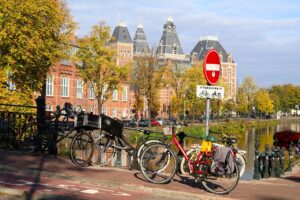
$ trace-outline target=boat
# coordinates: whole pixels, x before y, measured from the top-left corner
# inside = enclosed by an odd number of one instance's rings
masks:
[[[300,144],[300,132],[295,131],[291,130],[285,130],[283,131],[275,132],[274,136],[273,137],[275,145],[282,147],[288,148],[290,144],[296,145],[294,144]]]

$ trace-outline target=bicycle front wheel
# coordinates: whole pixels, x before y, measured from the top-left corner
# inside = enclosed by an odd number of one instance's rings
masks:
[[[76,165],[83,167],[90,165],[93,154],[94,149],[93,148],[93,142],[94,144],[93,138],[90,133],[91,132],[82,131],[77,133],[75,136],[72,140],[70,147],[70,158],[72,162]]]
[[[170,181],[174,176],[177,170],[177,160],[174,151],[170,148],[168,147],[164,144],[152,144],[143,151],[140,160],[140,166],[143,176],[149,181],[153,183],[166,183]]]
[[[34,122],[29,124],[24,128],[19,136],[18,141],[18,146],[22,153],[26,154],[27,155],[37,155],[39,154],[47,148],[49,139],[50,139],[50,134],[49,129],[45,126]]]
[[[239,175],[239,169],[236,163],[234,163],[234,169],[232,173],[230,174],[221,175],[207,174],[205,178],[201,182],[205,189],[210,192],[215,194],[219,194],[224,195],[222,194],[227,194],[234,189],[237,185],[239,181],[240,176]]]

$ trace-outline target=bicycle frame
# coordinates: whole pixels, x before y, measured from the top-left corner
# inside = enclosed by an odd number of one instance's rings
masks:
[[[200,170],[195,171],[194,166],[206,164],[208,164],[210,163],[209,160],[200,161],[200,158],[205,155],[206,156],[209,158],[213,157],[212,156],[212,154],[208,152],[204,154],[204,153],[200,151],[196,158],[196,160],[192,162],[190,158],[187,154],[186,152],[181,145],[176,137],[176,134],[174,133],[173,132],[172,137],[170,144],[175,144],[179,149],[183,155],[186,160],[188,161],[190,172],[192,174],[206,174],[207,172]]]

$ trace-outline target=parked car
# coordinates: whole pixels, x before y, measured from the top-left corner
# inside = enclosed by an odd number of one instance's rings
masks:
[[[133,119],[129,119],[131,120],[122,120],[122,123],[124,127],[131,127],[134,128],[132,127],[137,127],[137,122]]]
[[[159,126],[160,124],[157,120],[153,119],[151,121],[151,125],[154,126]]]
[[[154,119],[160,124],[158,125],[164,125],[164,121],[163,118],[158,118]]]
[[[138,126],[141,127],[148,127],[149,125],[149,121],[146,119],[141,119],[140,121],[139,119]]]

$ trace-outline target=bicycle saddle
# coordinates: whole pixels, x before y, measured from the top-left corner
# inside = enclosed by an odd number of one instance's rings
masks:
[[[232,137],[228,137],[226,143],[229,144],[233,144],[237,143],[237,139]]]

